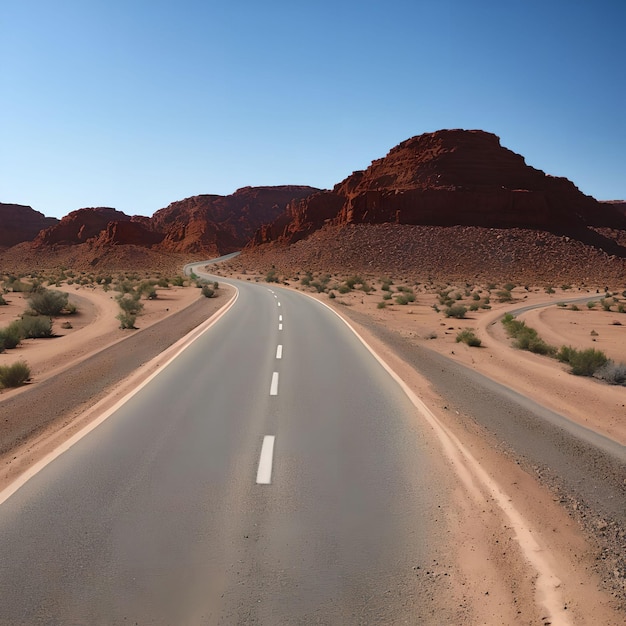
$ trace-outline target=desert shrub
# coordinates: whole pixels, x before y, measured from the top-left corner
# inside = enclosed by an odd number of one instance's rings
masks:
[[[625,313],[626,311],[625,305],[623,303],[619,303],[617,306],[617,312],[620,313]]]
[[[339,285],[337,289],[337,291],[341,294],[345,294],[350,292],[351,290],[351,288],[349,286],[345,285]]]
[[[572,304],[569,309],[569,310],[574,311],[580,311],[580,309],[576,304]]]
[[[214,289],[208,286],[209,285],[204,285],[201,292],[203,296],[207,298],[211,298],[214,297],[215,293]]]
[[[479,301],[480,299],[480,294],[476,292],[475,292],[471,294],[472,299],[475,301]]]
[[[278,283],[279,279],[277,271],[275,268],[271,268],[267,273],[265,277],[265,282],[272,283]]]
[[[444,313],[447,318],[452,317],[458,319],[463,319],[468,309],[463,305],[455,304],[450,306],[445,309]]]
[[[24,361],[20,361],[8,366],[0,366],[0,386],[7,388],[11,388],[21,386],[29,380],[31,372],[29,367]]]
[[[591,348],[583,350],[578,350],[569,346],[562,346],[557,354],[557,358],[561,361],[570,364],[572,374],[582,376],[593,376],[596,371],[606,364],[608,360],[606,356],[602,351]]]
[[[19,322],[18,321],[21,337],[26,338],[47,338],[53,336],[52,327],[52,321],[50,317],[44,316],[39,316],[23,315]]]
[[[180,287],[184,286],[184,277],[179,275],[176,275],[171,281],[172,286],[176,286]]]
[[[596,378],[603,380],[609,384],[626,386],[626,363],[616,363],[609,359],[605,364],[598,368],[593,375]]]
[[[545,292],[548,294],[554,294],[555,292],[555,290],[550,286],[549,286],[545,288]]]
[[[389,300],[393,297],[392,296],[391,292],[387,291],[385,292],[384,292],[382,296],[383,300]]]
[[[0,330],[0,352],[17,347],[20,344],[22,337],[18,322],[14,322],[7,327]]]
[[[518,320],[511,314],[507,314],[503,317],[502,322],[509,336],[514,339],[514,347],[532,352],[538,354],[552,356],[556,353],[556,348],[548,344],[542,339],[538,335],[536,330],[526,325],[525,322]]]
[[[0,306],[4,305],[8,305],[8,303],[0,293]]]
[[[61,328],[66,329],[72,329],[73,327],[73,326],[70,321],[66,321],[61,324]]]
[[[473,302],[469,307],[469,311],[473,312],[478,311],[480,307],[478,303],[477,302]]]
[[[437,334],[435,331],[429,331],[425,336],[424,334],[424,339],[430,340],[432,339],[436,339],[438,335]]]
[[[32,284],[22,281],[18,279],[14,279],[9,281],[8,286],[9,289],[14,292],[22,292],[29,293],[32,289]]]
[[[565,308],[567,306],[565,302],[558,302],[557,301],[556,306],[560,308]]]
[[[331,299],[335,299],[336,297],[336,293],[335,295],[334,291],[330,291],[328,295],[328,297]]]
[[[136,314],[129,313],[122,311],[116,317],[120,322],[120,329],[135,329]]]
[[[479,347],[481,344],[481,339],[476,336],[472,329],[464,329],[459,332],[456,337],[456,341],[457,343],[461,342],[465,343],[469,346],[474,347]]]
[[[503,289],[510,292],[511,291],[516,287],[516,284],[515,284],[511,282],[507,282],[503,287]]]
[[[68,305],[68,294],[59,291],[40,288],[29,297],[28,302],[31,309],[40,315],[51,316],[59,315]]]
[[[377,307],[378,309],[382,309],[386,308],[387,304],[384,300],[377,303]]]
[[[121,308],[123,312],[129,314],[136,315],[142,311],[144,305],[139,300],[139,293],[134,293],[132,294],[123,294],[117,297],[116,299],[120,308]]]
[[[156,285],[162,288],[166,288],[169,287],[169,281],[165,278],[159,278],[157,281]]]
[[[381,290],[388,292],[392,290],[391,289],[392,281],[388,280],[383,280],[381,287]]]
[[[586,305],[590,310],[595,308],[596,304],[597,306],[597,301],[588,301],[586,304]]]
[[[613,302],[611,299],[605,298],[600,299],[600,303],[604,311],[610,311],[612,306]]]
[[[355,275],[348,278],[347,278],[345,282],[347,287],[351,290],[354,289],[355,285],[359,284],[362,285],[366,282],[364,280],[361,276],[357,275]]]
[[[506,290],[501,290],[496,293],[498,300],[500,303],[509,302],[512,300],[512,295],[510,291]]]
[[[313,276],[312,272],[308,271],[306,271],[304,276],[300,281],[301,284],[305,286],[309,286],[310,285],[312,280],[313,280]]]

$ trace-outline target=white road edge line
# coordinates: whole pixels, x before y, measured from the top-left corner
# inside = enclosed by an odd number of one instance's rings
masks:
[[[270,396],[277,396],[278,394],[278,387],[279,373],[277,372],[273,372],[270,389]]]
[[[532,528],[511,502],[511,498],[483,468],[480,463],[451,431],[439,421],[435,415],[408,385],[341,314],[325,303],[307,294],[302,294],[317,302],[339,317],[372,355],[396,382],[419,412],[432,427],[455,471],[468,490],[477,501],[484,503],[485,494],[493,499],[508,519],[515,534],[515,538],[522,553],[537,575],[535,583],[536,602],[544,608],[550,621],[564,626],[572,623],[566,613],[559,589],[562,583],[550,564],[550,559],[536,538]],[[465,471],[469,471],[470,476],[465,475]]]
[[[263,440],[260,457],[257,474],[256,481],[257,484],[271,484],[272,467],[275,436],[271,435],[266,435]]]
[[[202,324],[191,331],[168,349],[166,353],[162,353],[146,364],[147,368],[154,362],[158,363],[168,353],[172,355],[140,384],[122,398],[115,404],[51,452],[29,468],[0,492],[0,505],[3,503],[50,463],[60,456],[112,415],[165,369],[185,350],[224,316],[236,302],[239,296],[239,290],[235,285],[229,284],[237,293],[219,310],[211,317]],[[108,399],[108,395],[100,402],[105,403]],[[96,409],[97,405],[91,408]]]
[[[282,359],[282,351],[283,347],[281,343],[277,346],[276,355],[276,359]]]

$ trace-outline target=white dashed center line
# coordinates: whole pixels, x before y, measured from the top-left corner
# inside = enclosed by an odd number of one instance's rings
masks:
[[[282,359],[282,351],[283,347],[282,345],[278,345],[277,347],[276,354],[276,359]]]
[[[260,457],[256,481],[257,484],[271,484],[272,467],[273,459],[273,453],[275,440],[275,436],[268,435],[264,437]]]
[[[277,304],[280,308],[281,304],[279,301]]]
[[[282,331],[283,327],[283,324],[281,323],[279,323],[278,328],[279,331]]]
[[[270,389],[270,396],[277,396],[278,394],[278,387],[279,373],[277,372],[273,372]]]
[[[282,322],[283,320],[283,316],[281,315],[279,315],[279,322]]]

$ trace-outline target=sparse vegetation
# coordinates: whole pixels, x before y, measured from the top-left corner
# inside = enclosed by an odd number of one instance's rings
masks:
[[[50,317],[44,316],[23,315],[21,319],[18,322],[18,326],[21,337],[25,339],[32,338],[48,338],[53,336],[52,327],[52,321]]]
[[[20,344],[22,337],[19,326],[19,322],[13,322],[7,327],[0,330],[0,352],[3,352],[8,349],[13,349]]]
[[[473,329],[464,329],[459,332],[456,337],[456,343],[462,342],[466,344],[471,347],[479,347],[482,343],[480,338],[475,335]]]
[[[265,282],[272,283],[278,283],[279,279],[277,271],[275,268],[271,268],[267,273],[265,277]]]
[[[33,292],[27,301],[31,309],[39,315],[52,316],[59,316],[68,306],[68,294],[63,292],[43,288],[39,288],[37,291]]]
[[[558,360],[569,364],[571,368],[571,373],[580,376],[593,376],[596,371],[606,364],[608,360],[604,352],[591,348],[583,350],[578,350],[569,346],[562,346],[557,355]]]
[[[26,383],[30,378],[31,373],[30,368],[24,361],[19,361],[9,366],[0,366],[0,387],[8,388],[12,388],[20,386]]]
[[[609,384],[626,386],[626,364],[622,363],[614,363],[612,360],[608,360],[605,364],[600,367],[594,372],[593,377],[603,380]]]
[[[445,316],[449,318],[464,319],[467,312],[467,308],[463,305],[458,304],[454,304],[454,305],[447,307],[444,312]]]
[[[537,354],[553,356],[556,352],[556,348],[548,344],[542,339],[538,335],[536,330],[526,325],[525,322],[517,320],[512,314],[507,314],[503,317],[502,322],[509,336],[514,339],[514,346],[519,349],[526,350]]]
[[[202,288],[201,292],[203,296],[207,298],[211,298],[215,296],[215,290],[211,287],[210,286],[205,284]]]

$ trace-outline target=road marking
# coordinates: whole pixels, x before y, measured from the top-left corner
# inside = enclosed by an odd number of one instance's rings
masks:
[[[283,320],[283,316],[281,315],[279,315],[279,322],[282,322]]]
[[[276,354],[276,359],[282,359],[282,351],[283,347],[282,345],[278,345],[277,347]]]
[[[278,394],[278,382],[279,376],[278,372],[273,372],[271,384],[270,389],[270,396],[277,396]]]
[[[277,299],[279,297],[275,294],[274,293],[274,297]]]
[[[279,301],[277,304],[280,308],[281,304]]]
[[[278,328],[279,331],[282,331],[283,327],[283,324],[281,323],[279,323]]]
[[[264,437],[260,457],[256,481],[257,484],[271,484],[272,465],[273,459],[273,453],[275,440],[275,436],[268,435]]]

